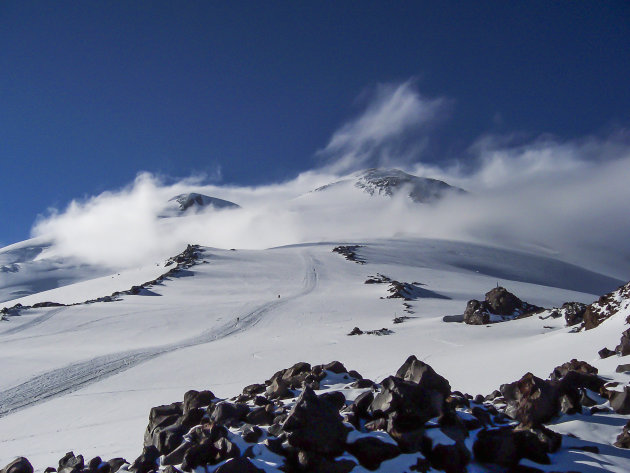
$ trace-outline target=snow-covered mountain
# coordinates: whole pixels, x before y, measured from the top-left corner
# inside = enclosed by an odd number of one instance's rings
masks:
[[[318,188],[314,191],[320,192],[343,185],[352,185],[357,188],[372,196],[377,195],[391,197],[403,191],[415,203],[432,203],[450,193],[466,193],[463,189],[452,186],[441,180],[415,176],[398,169],[383,169],[371,168],[356,173],[348,177]]]
[[[207,208],[222,209],[237,209],[241,207],[237,204],[230,201],[193,192],[193,193],[180,194],[169,199],[167,206],[162,212],[163,216],[179,216],[191,212],[197,212]]]
[[[398,227],[393,220],[425,214],[433,218],[441,208],[404,203],[405,198],[425,204],[461,190],[439,181],[412,176],[401,171],[371,169],[306,194],[291,191],[267,202],[248,201],[243,212],[203,210],[239,208],[232,202],[192,193],[171,198],[168,216],[150,197],[110,232],[108,220],[98,229],[110,233],[71,257],[73,245],[95,232],[83,231],[94,219],[74,218],[52,237],[41,236],[0,250],[0,467],[24,455],[4,473],[30,473],[54,466],[62,473],[103,473],[193,470],[197,473],[234,471],[461,472],[528,471],[629,471],[630,460],[630,296],[627,280],[618,278],[624,262],[600,273],[539,245],[526,252],[513,249],[516,245],[423,238],[410,232],[358,238],[351,242],[320,238],[304,243],[308,231],[343,230],[345,220],[379,218],[362,228]],[[229,237],[252,228],[259,229],[247,242],[285,230],[282,239],[293,244],[264,249],[217,248],[195,244],[201,236],[223,231]],[[170,244],[183,236],[191,241],[172,254]],[[150,231],[177,234],[176,240],[151,238]],[[107,256],[84,262],[79,256],[107,250]],[[125,208],[119,205],[97,215],[110,218]],[[139,218],[143,232],[132,225]],[[398,204],[402,212],[388,212]]]

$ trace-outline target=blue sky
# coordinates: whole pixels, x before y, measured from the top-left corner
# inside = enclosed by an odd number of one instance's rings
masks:
[[[630,4],[623,2],[257,2],[50,2],[10,1],[0,3],[0,241],[5,245],[26,238],[36,217],[51,207],[64,208],[70,200],[125,186],[142,170],[172,178],[203,174],[224,184],[253,185],[285,180],[322,164],[322,153],[337,130],[359,113],[384,84],[408,83],[428,101],[441,101],[442,118],[436,121],[417,160],[434,164],[467,159],[471,147],[483,136],[517,136],[528,140],[549,134],[558,140],[576,140],[623,131],[630,123],[630,95],[627,85],[630,75]]]

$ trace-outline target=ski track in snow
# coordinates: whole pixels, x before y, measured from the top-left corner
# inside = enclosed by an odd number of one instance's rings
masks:
[[[67,307],[58,307],[60,308],[49,310],[44,314],[16,327],[12,328],[0,333],[0,335],[10,335],[24,331],[42,323],[50,319]]]
[[[302,290],[295,294],[273,300],[263,304],[251,311],[239,316],[238,323],[233,319],[216,328],[208,330],[195,337],[159,347],[128,351],[105,355],[85,361],[79,362],[38,375],[23,383],[0,393],[0,418],[17,411],[81,389],[91,384],[127,370],[156,357],[179,350],[213,342],[219,340],[257,325],[267,313],[280,306],[311,293],[318,285],[316,266],[317,261],[305,251],[302,255],[305,271]],[[20,326],[0,334],[5,335],[25,330],[48,320],[64,308],[60,308],[49,312]]]

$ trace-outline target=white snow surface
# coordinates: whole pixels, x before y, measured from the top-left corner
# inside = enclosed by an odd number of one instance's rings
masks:
[[[377,382],[390,375],[413,353],[449,380],[453,389],[472,394],[489,394],[503,383],[515,381],[528,371],[545,379],[554,367],[575,357],[598,367],[600,374],[627,384],[629,375],[614,373],[617,364],[630,362],[616,357],[600,360],[596,352],[603,347],[615,348],[630,310],[626,308],[593,330],[573,334],[562,319],[540,319],[536,316],[489,326],[474,326],[443,322],[443,316],[461,314],[469,299],[479,299],[498,283],[529,303],[550,308],[571,300],[588,303],[625,282],[542,256],[450,241],[415,239],[390,239],[354,242],[366,264],[355,264],[330,250],[341,242],[306,244],[262,250],[224,250],[204,248],[201,263],[137,295],[126,295],[115,302],[27,310],[0,323],[0,465],[5,465],[17,455],[27,456],[38,472],[54,465],[69,450],[88,458],[122,456],[131,461],[140,454],[150,407],[181,400],[188,389],[210,389],[219,397],[235,396],[247,385],[266,380],[275,372],[302,360],[315,364],[336,360]],[[562,449],[546,469],[557,469],[562,462],[583,462],[583,471],[629,471],[629,453],[611,446],[628,417],[609,414],[564,418],[552,428],[607,447],[597,454]],[[26,281],[18,283],[37,294],[4,302],[0,306],[48,301],[71,303],[106,295],[155,278],[167,270],[162,263],[150,262],[146,266],[112,274],[103,269],[75,273],[74,282],[55,289]],[[428,296],[409,302],[414,313],[406,313],[400,299],[388,299],[387,284],[364,284],[365,279],[378,273],[399,281],[422,283],[421,287],[441,297]],[[37,264],[34,243],[0,251],[1,265]],[[390,336],[346,336],[356,326],[366,331],[384,327],[394,331]],[[403,456],[382,464],[379,471],[393,471],[416,462]],[[9,277],[19,273],[3,273],[0,296],[14,290]],[[393,324],[392,318],[406,314],[411,318],[400,324]],[[22,254],[22,261],[12,261],[6,255]],[[51,269],[51,278],[66,271],[62,263],[58,273]],[[469,471],[486,471],[474,464]]]

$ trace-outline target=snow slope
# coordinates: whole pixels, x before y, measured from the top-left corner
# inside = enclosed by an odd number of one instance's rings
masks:
[[[0,250],[0,303],[84,280],[106,275],[110,273],[112,269],[100,266],[89,265],[73,259],[56,257],[53,252],[53,243],[46,238],[34,238],[5,247]]]
[[[88,458],[123,456],[132,461],[139,453],[150,407],[179,400],[188,389],[210,389],[218,396],[233,396],[247,385],[262,380],[302,359],[314,364],[337,360],[377,381],[393,373],[410,353],[427,362],[462,392],[486,394],[530,371],[544,378],[558,365],[574,357],[590,362],[604,374],[614,375],[619,358],[599,360],[596,352],[604,346],[615,346],[626,323],[621,313],[589,332],[571,333],[561,319],[541,320],[537,316],[487,327],[443,322],[443,316],[463,313],[467,300],[480,297],[498,282],[527,302],[546,307],[558,306],[567,301],[591,302],[624,282],[542,256],[450,241],[410,239],[359,242],[358,251],[366,264],[356,264],[331,251],[338,243],[305,244],[257,251],[204,249],[201,263],[139,295],[126,295],[116,302],[27,310],[0,323],[0,433],[0,464],[7,464],[15,455],[26,455],[40,472],[72,449]],[[40,294],[44,300],[83,301],[86,294],[107,295],[123,283],[140,284],[165,269],[155,264],[119,275],[85,280]],[[558,427],[589,441],[612,443],[627,419],[594,415],[591,423],[565,419]],[[430,296],[408,302],[413,313],[405,312],[401,299],[388,299],[387,285],[363,283],[369,277],[379,273],[400,281],[419,282]],[[627,471],[628,457],[624,451],[612,448],[595,457],[593,471]],[[367,331],[384,327],[394,331],[390,336],[346,336],[356,325]],[[394,316],[410,316],[403,324],[393,324]],[[20,301],[32,303],[36,295]],[[3,303],[8,307],[21,300]]]

